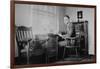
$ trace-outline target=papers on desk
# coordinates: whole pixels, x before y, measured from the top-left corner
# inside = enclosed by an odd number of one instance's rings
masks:
[[[64,39],[71,37],[67,34],[66,35],[58,34],[58,35]]]
[[[64,41],[60,41],[59,44],[61,46],[66,46],[67,45],[67,41],[65,39]]]

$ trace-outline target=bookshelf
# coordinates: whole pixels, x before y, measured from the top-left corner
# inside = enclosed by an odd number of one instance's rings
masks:
[[[78,39],[77,43],[80,47],[79,52],[81,57],[82,56],[87,56],[88,54],[88,21],[81,21],[77,22],[72,22],[75,28],[76,37],[77,36],[79,36],[79,41]]]

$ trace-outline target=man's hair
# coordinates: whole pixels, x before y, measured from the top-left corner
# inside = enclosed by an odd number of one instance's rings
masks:
[[[67,15],[63,16],[66,17],[69,19],[71,18]]]

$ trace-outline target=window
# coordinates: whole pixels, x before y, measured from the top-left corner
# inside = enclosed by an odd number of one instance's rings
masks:
[[[58,27],[57,22],[57,13],[56,8],[57,10],[56,6],[52,6],[51,8],[51,6],[39,5],[33,5],[31,6],[32,10],[32,29],[33,27],[32,31],[33,29],[33,34],[45,34],[53,32],[51,33],[57,33],[58,32],[58,28],[57,25]]]

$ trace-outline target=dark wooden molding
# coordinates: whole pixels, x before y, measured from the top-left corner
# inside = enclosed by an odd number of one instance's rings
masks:
[[[46,2],[42,2],[30,1],[14,1],[14,3],[19,4],[31,4],[44,5],[48,5],[57,6],[61,6],[74,7],[82,7],[86,8],[84,7],[89,8],[95,8],[97,6],[95,5],[86,5],[82,4],[84,5],[80,4],[72,4],[62,3],[58,3]]]

